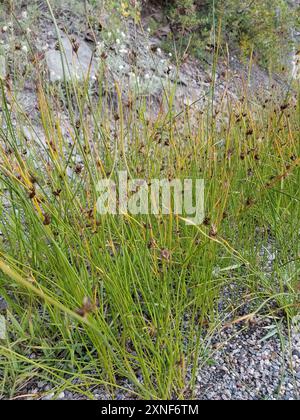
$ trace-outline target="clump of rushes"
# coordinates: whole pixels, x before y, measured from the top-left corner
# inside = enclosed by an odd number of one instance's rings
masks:
[[[91,389],[102,384],[113,394],[120,385],[130,389],[130,394],[149,399],[190,397],[197,371],[198,360],[203,361],[207,355],[205,337],[209,337],[219,321],[218,305],[224,286],[229,284],[252,296],[254,307],[290,319],[299,312],[299,253],[300,117],[299,102],[291,96],[282,104],[250,105],[246,99],[234,102],[225,97],[218,108],[218,117],[212,115],[210,106],[206,112],[192,113],[191,109],[179,115],[162,111],[151,121],[145,117],[147,102],[143,99],[132,99],[131,106],[126,108],[118,91],[118,119],[115,107],[103,95],[97,99],[89,94],[86,85],[65,84],[64,101],[58,101],[55,89],[45,91],[41,78],[38,87],[38,105],[43,137],[40,142],[26,139],[21,128],[32,123],[18,107],[8,107],[8,95],[13,105],[14,89],[1,85],[2,106],[0,136],[0,270],[0,294],[8,303],[8,337],[0,345],[1,392],[19,393],[23,383],[36,376],[52,382],[60,390],[67,388],[92,397]],[[115,177],[115,169],[127,169],[131,177],[140,174],[148,178],[204,178],[206,186],[205,197],[206,218],[201,226],[186,225],[184,216],[96,215],[97,183],[103,176]],[[63,113],[68,116],[67,135],[62,135],[66,119],[58,117]]]

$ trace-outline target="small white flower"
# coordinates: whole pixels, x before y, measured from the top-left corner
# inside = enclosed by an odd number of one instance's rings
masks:
[[[126,34],[123,32],[121,32],[121,36],[124,38],[126,38]]]
[[[2,29],[2,32],[7,32],[8,28],[8,26],[4,26]]]
[[[27,34],[29,34],[33,31],[29,28],[26,29]]]
[[[119,50],[120,54],[127,54],[128,52],[128,50],[124,47],[126,46],[121,46],[121,49]]]
[[[116,44],[118,44],[118,46],[121,42],[119,38],[116,39]]]
[[[173,55],[170,51],[169,56],[170,57],[174,56]]]
[[[21,15],[22,17],[22,19],[27,19],[28,18],[28,14],[27,11],[22,11]]]
[[[148,80],[150,79],[150,75],[148,74],[149,73],[145,74],[145,79]]]
[[[159,48],[157,48],[157,52],[160,56],[162,52],[163,51]]]
[[[25,45],[22,46],[22,50],[24,53],[28,53],[28,47]]]
[[[151,28],[149,26],[147,29],[148,34],[149,33],[151,33]]]

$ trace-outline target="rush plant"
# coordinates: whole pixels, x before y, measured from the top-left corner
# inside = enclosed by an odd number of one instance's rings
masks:
[[[213,103],[200,112],[189,106],[178,113],[171,107],[174,91],[167,92],[159,112],[149,118],[150,101],[131,92],[125,101],[116,82],[114,92],[92,95],[89,82],[65,81],[50,88],[37,68],[38,119],[34,121],[19,105],[14,87],[9,80],[1,80],[0,149],[0,295],[7,302],[6,319],[6,338],[0,341],[0,394],[12,396],[20,394],[24,383],[37,378],[51,382],[57,394],[66,388],[93,399],[92,389],[103,385],[113,398],[119,388],[127,390],[129,396],[150,399],[190,398],[193,394],[198,366],[210,358],[210,338],[225,315],[235,319],[237,308],[246,300],[251,304],[250,320],[257,314],[293,319],[299,312],[300,146],[300,105],[295,88],[282,103],[253,104],[244,91],[242,100],[233,100],[225,95],[219,105]],[[116,180],[117,171],[127,171],[130,179],[205,179],[205,218],[202,224],[187,224],[185,214],[134,215],[129,213],[100,215],[97,211],[98,183],[104,179]],[[232,302],[225,312],[218,312],[226,286],[238,292],[241,302]]]

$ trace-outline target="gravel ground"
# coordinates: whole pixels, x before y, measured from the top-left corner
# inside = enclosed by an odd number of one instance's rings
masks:
[[[200,369],[197,378],[197,399],[228,400],[298,400],[300,395],[300,328],[293,327],[290,338],[285,327],[277,329],[274,320],[259,320],[247,328],[239,326],[235,326],[224,329],[214,341],[213,345],[215,351],[212,357],[213,364]]]
[[[285,324],[274,324],[274,319],[257,319],[247,324],[243,323],[222,328],[220,332],[214,336],[211,343],[212,347],[212,352],[208,363],[203,364],[203,359],[199,360],[201,364],[197,375],[195,400],[300,400],[300,327],[296,325],[292,327],[289,335]],[[98,387],[90,391],[90,398],[68,390],[61,392],[43,381],[36,381],[23,388],[19,398],[29,400],[50,400],[54,399],[63,400],[93,399],[98,400],[126,400],[135,399],[134,395],[130,392],[131,386],[126,380],[119,384],[129,391],[120,390],[112,397],[104,387]]]

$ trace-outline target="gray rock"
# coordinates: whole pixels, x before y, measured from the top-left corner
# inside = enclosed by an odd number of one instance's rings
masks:
[[[0,55],[0,79],[5,79],[6,77],[6,61],[4,56],[2,55]]]
[[[63,81],[65,77],[68,81],[72,80],[83,81],[88,77],[94,77],[96,72],[95,64],[93,61],[93,53],[87,43],[77,38],[71,40],[62,34],[61,39],[61,50],[54,48],[46,52],[45,56],[51,82]]]
[[[26,141],[37,143],[38,145],[45,146],[47,145],[47,141],[46,140],[45,135],[40,128],[36,127],[31,127],[23,126],[22,129],[22,133]]]

